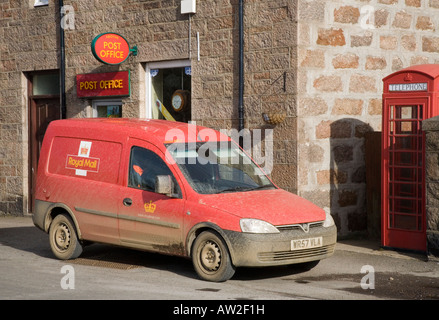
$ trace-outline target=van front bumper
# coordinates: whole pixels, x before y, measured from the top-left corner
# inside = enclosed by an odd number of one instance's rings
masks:
[[[334,253],[337,237],[337,228],[333,226],[326,228],[322,226],[313,228],[306,232],[299,228],[288,230],[283,230],[275,234],[255,234],[223,230],[229,245],[229,250],[232,257],[233,264],[237,267],[250,267],[273,266],[286,265],[306,262],[319,260],[330,257]],[[314,239],[320,237],[321,245],[317,247],[292,250],[292,241],[297,240],[303,240],[304,244],[309,239]]]

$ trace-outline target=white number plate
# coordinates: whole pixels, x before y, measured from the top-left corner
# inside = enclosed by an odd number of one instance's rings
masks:
[[[293,240],[291,242],[291,249],[292,251],[297,250],[307,249],[320,247],[323,245],[323,241],[322,237],[316,237],[314,238],[309,238],[305,239]]]

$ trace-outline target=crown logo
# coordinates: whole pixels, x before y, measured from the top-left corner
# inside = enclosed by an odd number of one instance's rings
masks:
[[[408,72],[404,78],[404,81],[409,82],[413,81],[413,77],[412,74],[409,73]]]
[[[152,199],[149,203],[145,203],[144,206],[145,212],[150,213],[154,213],[155,209],[156,209],[156,205],[152,203]]]

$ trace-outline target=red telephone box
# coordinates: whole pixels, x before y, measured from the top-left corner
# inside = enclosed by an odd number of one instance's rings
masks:
[[[384,78],[382,132],[382,245],[386,247],[422,251],[426,251],[426,221],[425,198],[425,137],[421,125],[423,120],[439,115],[439,65],[418,65],[398,71]]]

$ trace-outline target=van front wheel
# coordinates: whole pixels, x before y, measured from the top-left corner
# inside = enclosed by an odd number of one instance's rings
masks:
[[[223,239],[218,234],[208,231],[204,231],[194,241],[192,252],[192,260],[194,268],[201,279],[216,282],[221,282],[229,280],[235,274],[235,268],[232,263],[228,249]]]
[[[81,243],[79,242],[75,227],[70,217],[64,214],[60,214],[55,217],[50,226],[49,232],[49,236],[50,246],[52,251],[57,258],[63,260],[74,259],[80,256],[83,249]]]

